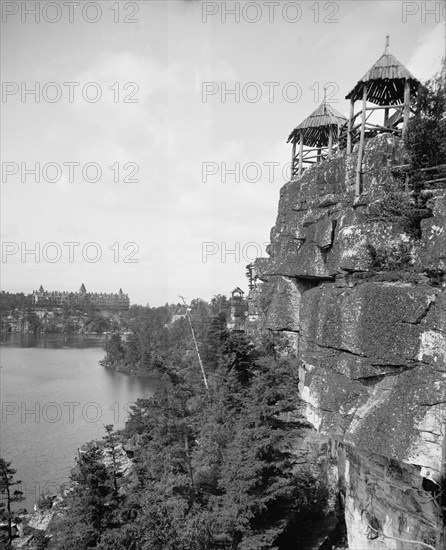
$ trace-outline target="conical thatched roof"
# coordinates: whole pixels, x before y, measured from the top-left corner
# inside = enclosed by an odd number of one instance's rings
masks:
[[[293,141],[299,141],[300,131],[303,130],[304,145],[314,147],[321,145],[327,145],[329,137],[329,128],[334,127],[336,128],[345,124],[347,121],[346,117],[334,108],[331,104],[324,101],[321,105],[293,130],[288,138],[287,143]]]
[[[411,94],[415,94],[420,84],[420,83],[404,66],[401,62],[389,52],[389,46],[388,37],[386,37],[387,41],[384,53],[362,78],[358,82],[354,88],[347,94],[346,99],[361,100],[363,95],[363,86],[367,83],[367,100],[378,105],[390,105],[402,103],[404,98],[404,88],[406,79],[410,82],[411,90]]]

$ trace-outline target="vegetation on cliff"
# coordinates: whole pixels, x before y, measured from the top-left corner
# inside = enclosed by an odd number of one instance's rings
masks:
[[[442,72],[428,81],[419,89],[415,104],[415,116],[410,120],[408,133],[405,142],[410,158],[411,168],[416,169],[429,168],[446,162],[446,71],[444,68]]]
[[[162,356],[160,348],[151,356],[166,380],[166,386],[149,399],[138,399],[123,431],[117,434],[107,425],[103,446],[94,446],[79,455],[72,477],[73,488],[65,500],[65,513],[52,526],[52,548],[75,550],[79,548],[145,550],[210,550],[217,549],[262,550],[294,548],[310,534],[312,525],[324,513],[327,501],[327,488],[310,468],[299,463],[298,443],[306,423],[297,411],[298,377],[288,358],[278,358],[270,341],[256,348],[243,334],[227,333],[217,312],[202,329],[197,325],[198,342],[206,358],[205,365],[209,388],[205,387],[195,355],[180,347],[188,342],[182,319],[177,320],[178,339]],[[135,440],[133,466],[129,475],[123,475],[118,466],[116,451],[119,444]],[[197,301],[191,308],[197,322],[197,310],[212,312]],[[141,310],[141,327],[145,327],[151,312]],[[122,351],[109,345],[108,357]],[[126,354],[130,340],[121,345]],[[148,335],[145,344],[151,350]]]
[[[432,216],[430,201],[432,194],[429,190],[429,183],[435,173],[433,169],[439,167],[439,174],[445,172],[446,154],[446,73],[443,72],[420,87],[414,107],[415,115],[411,118],[404,145],[406,149],[408,163],[401,172],[397,168],[394,172],[394,178],[384,183],[379,200],[372,203],[369,208],[369,218],[397,222],[401,230],[417,240],[421,235],[421,220],[428,217]],[[397,262],[379,261],[380,251],[375,251],[378,259],[377,266],[389,270],[407,267],[408,261],[408,246],[402,245],[403,250],[395,251],[392,255],[398,258]]]

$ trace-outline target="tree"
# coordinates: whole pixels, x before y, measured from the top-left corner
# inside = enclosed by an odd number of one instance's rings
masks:
[[[105,358],[100,362],[105,366],[112,366],[118,364],[123,361],[125,353],[123,343],[121,337],[118,333],[113,333],[104,345],[104,349],[106,353]]]
[[[94,447],[79,455],[77,461],[77,467],[70,477],[74,488],[67,498],[67,512],[58,528],[62,542],[62,550],[77,550],[81,548],[94,547],[99,541],[103,532],[114,526],[114,520],[116,512],[116,502],[112,476],[102,460],[103,456],[101,449]]]
[[[11,504],[14,502],[21,502],[24,498],[22,492],[17,489],[12,490],[14,486],[19,485],[22,481],[14,481],[14,475],[16,474],[16,470],[11,468],[11,462],[6,462],[4,459],[0,458],[0,494],[6,496],[6,503],[0,503],[0,516],[2,519],[7,521],[7,543],[11,544],[13,538],[12,529],[12,521],[15,516],[11,508]]]
[[[116,435],[113,429],[113,424],[105,425],[106,435],[104,439],[106,443],[106,447],[110,453],[112,460],[112,471],[111,471],[113,482],[114,496],[116,497],[118,496],[117,473],[116,450],[116,446],[115,437]]]
[[[219,484],[222,490],[221,507],[227,530],[238,550],[286,549],[295,547],[296,535],[292,544],[287,538],[287,533],[292,530],[302,533],[308,517],[315,517],[323,511],[326,501],[327,493],[323,486],[311,472],[300,472],[296,466],[297,459],[293,452],[293,445],[299,437],[304,421],[296,414],[296,400],[298,379],[290,364],[286,361],[278,361],[268,358],[257,362],[246,397],[244,407],[234,424],[233,435],[224,451]]]
[[[244,334],[232,333],[227,333],[227,336],[223,343],[221,348],[222,360],[225,366],[226,370],[235,374],[237,381],[240,385],[245,386],[249,383],[258,354],[254,346]]]
[[[28,330],[33,332],[36,335],[39,330],[40,330],[41,326],[41,322],[39,318],[36,314],[36,313],[31,310],[27,312],[26,319],[28,323]]]
[[[416,114],[410,121],[405,144],[409,153],[412,167],[416,169],[434,166],[446,162],[446,127],[444,115],[446,111],[446,69],[443,68],[443,72],[427,82],[425,86],[420,86],[415,105]]]
[[[218,360],[221,353],[221,348],[228,336],[228,332],[226,326],[226,312],[220,312],[212,317],[210,321],[206,337],[206,344],[205,348],[206,352],[204,359],[208,366],[215,370],[218,365]]]

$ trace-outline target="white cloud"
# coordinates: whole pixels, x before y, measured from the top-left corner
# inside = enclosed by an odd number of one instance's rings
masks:
[[[439,71],[441,67],[441,61],[445,54],[445,26],[443,22],[435,26],[427,35],[423,41],[419,40],[417,49],[411,58],[408,64],[408,68],[419,80],[424,81],[433,77],[435,73]]]

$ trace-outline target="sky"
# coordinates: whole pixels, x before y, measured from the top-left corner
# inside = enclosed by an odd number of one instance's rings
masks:
[[[318,106],[327,87],[327,99],[344,114],[348,114],[346,95],[382,53],[389,34],[391,51],[419,80],[426,80],[439,70],[445,46],[445,2],[360,1],[238,2],[188,0],[79,2],[2,2],[1,69],[2,76],[1,290],[30,293],[41,285],[46,289],[76,291],[83,282],[89,292],[127,292],[132,303],[156,305],[180,301],[178,297],[209,299],[216,294],[228,294],[236,285],[247,290],[244,266],[263,254],[276,218],[280,189],[286,183],[292,146],[286,143],[290,131]]]

